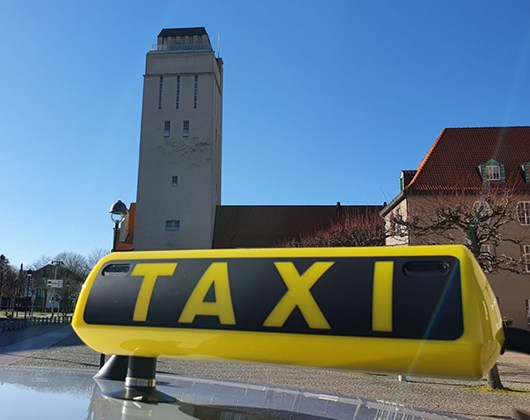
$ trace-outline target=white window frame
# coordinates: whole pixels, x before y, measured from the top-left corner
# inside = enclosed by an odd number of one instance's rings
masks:
[[[170,132],[171,126],[170,121],[164,121],[164,137],[170,137]]]
[[[519,201],[517,205],[517,218],[520,224],[523,225],[530,225],[530,201]]]
[[[485,170],[486,175],[486,179],[490,181],[500,181],[501,179],[501,170],[500,165],[486,165]]]
[[[495,256],[495,246],[492,244],[483,244],[482,246],[481,244],[480,252],[483,253],[487,253],[491,255],[491,256]]]
[[[526,273],[530,273],[530,245],[522,245],[522,255],[523,267],[523,271]]]

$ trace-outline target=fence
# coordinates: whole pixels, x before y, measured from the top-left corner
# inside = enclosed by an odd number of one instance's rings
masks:
[[[52,318],[49,317],[20,319],[10,319],[0,320],[0,333],[18,330],[23,328],[34,327],[52,324],[56,324],[71,323],[72,317],[70,314],[65,316],[56,316]]]

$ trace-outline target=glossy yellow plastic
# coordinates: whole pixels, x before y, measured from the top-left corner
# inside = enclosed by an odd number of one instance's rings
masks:
[[[504,342],[502,320],[496,300],[484,274],[470,252],[464,246],[445,246],[378,247],[364,248],[301,248],[279,249],[199,250],[132,252],[113,253],[102,259],[93,269],[82,288],[72,323],[73,327],[79,336],[88,346],[101,353],[131,356],[150,357],[164,356],[196,359],[209,358],[306,366],[446,377],[479,378],[485,375],[497,360]],[[374,315],[372,323],[374,330],[382,332],[393,329],[388,307],[392,300],[391,270],[394,258],[411,257],[455,257],[459,262],[462,305],[463,333],[455,340],[441,340],[377,337],[355,337],[320,334],[320,335],[215,329],[173,328],[141,326],[99,325],[86,323],[84,317],[86,305],[96,277],[107,264],[123,261],[133,261],[137,263],[189,259],[212,259],[216,261],[265,258],[286,261],[292,258],[332,259],[373,257],[377,261],[374,267]],[[306,319],[314,319],[316,324],[326,317],[315,308],[308,307]],[[145,320],[147,304],[138,297],[135,316]],[[321,322],[316,328],[327,329],[326,325]],[[280,266],[276,269],[287,271],[289,266]],[[225,324],[233,322],[228,313]],[[172,270],[168,266],[159,269]],[[271,323],[275,322],[271,312]],[[322,271],[327,267],[317,267]]]

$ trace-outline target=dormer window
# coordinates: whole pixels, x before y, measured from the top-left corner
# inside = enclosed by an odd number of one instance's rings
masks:
[[[527,161],[521,165],[521,169],[523,170],[523,175],[525,183],[530,183],[530,161]]]
[[[501,180],[500,166],[496,165],[487,165],[485,169],[486,169],[486,179],[492,181],[497,181]]]
[[[479,165],[479,170],[481,174],[483,181],[494,181],[505,182],[505,170],[504,165],[500,163],[494,159],[490,159],[490,160],[486,162]]]

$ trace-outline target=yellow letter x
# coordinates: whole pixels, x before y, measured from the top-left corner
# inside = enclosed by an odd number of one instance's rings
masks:
[[[298,307],[309,327],[313,329],[329,329],[331,328],[310,292],[310,289],[319,279],[334,263],[332,262],[316,262],[301,275],[300,275],[292,262],[277,262],[274,263],[284,282],[288,289],[281,299],[264,322],[263,326],[270,327],[282,327],[289,317],[294,309]]]

